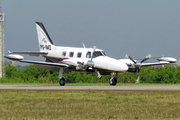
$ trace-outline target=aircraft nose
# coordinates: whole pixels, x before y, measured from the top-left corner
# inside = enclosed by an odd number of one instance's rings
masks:
[[[123,65],[123,71],[126,71],[130,68],[126,65],[128,64],[123,63],[122,67]]]
[[[121,71],[124,72],[128,70],[128,67],[125,63],[119,62],[116,66],[117,71]]]
[[[107,70],[120,72],[124,72],[128,70],[128,66],[124,63],[116,59],[108,57],[99,57],[93,60],[94,63],[95,61],[95,65],[98,69],[99,68]]]
[[[115,59],[109,59],[108,65],[108,69],[114,71],[124,72],[128,70],[128,66],[126,64]]]

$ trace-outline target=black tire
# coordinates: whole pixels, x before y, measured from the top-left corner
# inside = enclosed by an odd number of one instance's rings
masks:
[[[60,86],[64,86],[65,84],[65,78],[61,78],[59,82]]]
[[[117,83],[117,78],[112,78],[112,80],[110,80],[110,84],[111,86],[115,86]]]

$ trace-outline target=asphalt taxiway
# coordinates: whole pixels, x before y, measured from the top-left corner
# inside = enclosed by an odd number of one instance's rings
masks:
[[[84,86],[70,85],[63,86],[55,85],[0,85],[0,90],[15,90],[32,91],[180,91],[180,85],[144,85],[127,85],[109,86],[95,86],[97,85],[92,86],[88,85]]]

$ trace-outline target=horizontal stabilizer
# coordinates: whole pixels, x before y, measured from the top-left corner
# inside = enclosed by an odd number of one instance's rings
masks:
[[[34,56],[47,55],[49,53],[47,52],[33,52],[29,51],[21,52],[12,52],[8,51],[7,54],[16,54],[27,55]]]

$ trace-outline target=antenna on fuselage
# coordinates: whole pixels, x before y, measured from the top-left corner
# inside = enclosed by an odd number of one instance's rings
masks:
[[[85,43],[82,43],[84,48],[86,48],[84,44]]]

